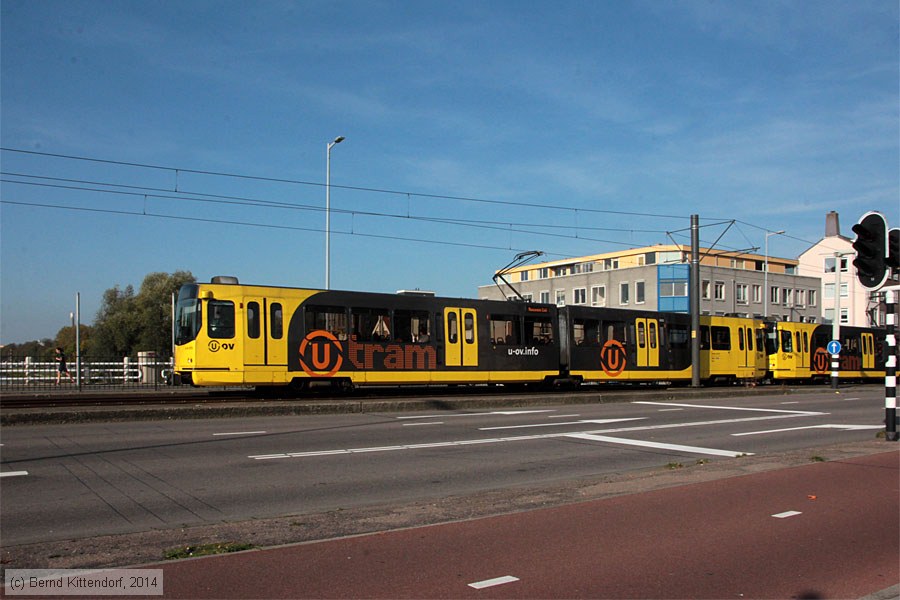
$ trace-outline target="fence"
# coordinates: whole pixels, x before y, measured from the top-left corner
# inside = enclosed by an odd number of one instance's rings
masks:
[[[110,360],[82,360],[80,368],[80,379],[76,361],[67,362],[67,366],[74,382],[63,373],[59,378],[59,386],[57,386],[58,363],[54,361],[39,361],[31,357],[15,358],[4,358],[0,363],[0,390],[7,391],[13,390],[34,391],[45,389],[107,389],[130,388],[154,389],[171,384],[173,368],[173,359],[159,360],[153,352],[140,352],[137,359],[128,357]]]

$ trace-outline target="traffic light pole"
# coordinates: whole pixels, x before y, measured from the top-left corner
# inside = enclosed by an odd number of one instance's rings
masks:
[[[897,341],[896,337],[897,331],[896,316],[897,312],[896,299],[900,286],[890,286],[884,288],[886,304],[886,340],[888,348],[888,353],[885,364],[885,422],[886,440],[898,442],[897,420],[896,372],[897,362]]]

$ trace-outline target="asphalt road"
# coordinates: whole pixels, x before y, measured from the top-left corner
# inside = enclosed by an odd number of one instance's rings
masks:
[[[740,461],[743,455],[762,455],[839,443],[871,441],[883,426],[883,388],[865,385],[835,393],[829,390],[791,396],[776,394],[735,399],[723,396],[675,403],[642,402],[494,410],[237,418],[233,419],[151,421],[3,427],[0,514],[4,546],[175,528],[287,515],[300,515],[468,495],[489,491],[542,486],[705,461]]]

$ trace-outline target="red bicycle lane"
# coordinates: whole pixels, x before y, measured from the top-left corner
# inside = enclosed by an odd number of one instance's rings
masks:
[[[815,598],[855,598],[900,583],[900,452],[887,452],[840,461],[826,462],[600,500],[459,522],[154,565],[164,570],[165,598]]]

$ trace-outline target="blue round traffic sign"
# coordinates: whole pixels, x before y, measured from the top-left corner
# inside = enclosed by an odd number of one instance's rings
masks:
[[[840,342],[836,340],[833,340],[828,343],[826,348],[828,353],[834,355],[840,353],[842,347]]]

